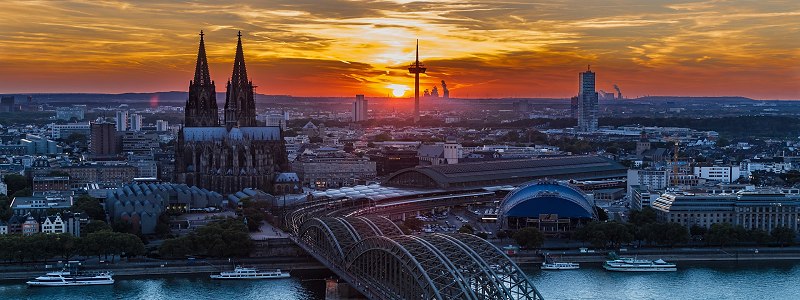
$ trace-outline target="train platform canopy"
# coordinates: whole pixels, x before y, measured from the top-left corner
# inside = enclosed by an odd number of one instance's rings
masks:
[[[390,175],[382,184],[384,186],[429,189],[443,189],[448,190],[507,185],[518,185],[529,181],[541,179],[574,180],[602,180],[622,178],[627,177],[627,168],[608,158],[600,156],[565,156],[557,157],[495,161],[418,167],[401,170]]]
[[[345,187],[336,189],[332,189],[324,191],[319,191],[312,193],[314,199],[328,198],[331,199],[343,199],[347,198],[356,200],[359,199],[368,199],[377,201],[391,198],[395,198],[409,196],[439,192],[439,190],[404,188],[389,187],[378,184],[373,184],[369,185],[360,185],[352,187]]]

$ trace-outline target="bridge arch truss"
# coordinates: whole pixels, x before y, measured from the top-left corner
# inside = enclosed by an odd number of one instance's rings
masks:
[[[320,256],[332,270],[349,281],[352,286],[371,299],[474,299],[478,300],[501,299],[542,299],[540,294],[520,268],[495,246],[484,240],[473,235],[463,234],[440,234],[404,235],[396,224],[385,217],[373,216],[347,217],[335,217],[307,218],[297,229],[296,236],[301,245],[316,256]]]

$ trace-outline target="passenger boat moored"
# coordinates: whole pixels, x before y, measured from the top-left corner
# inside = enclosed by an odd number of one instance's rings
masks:
[[[233,272],[222,272],[218,274],[214,274],[210,275],[210,279],[270,279],[285,278],[289,278],[290,276],[289,272],[284,272],[279,269],[275,270],[265,271],[259,271],[254,268],[247,268],[236,266]]]
[[[617,259],[606,261],[603,266],[606,270],[613,271],[638,272],[664,272],[677,271],[677,266],[673,263],[669,263],[661,259],[655,260],[644,260],[632,258],[620,258]]]
[[[111,272],[97,272],[93,273],[81,272],[74,272],[64,270],[60,271],[46,273],[46,275],[37,277],[35,279],[26,282],[29,286],[36,287],[76,286],[99,285],[110,285],[115,282]]]

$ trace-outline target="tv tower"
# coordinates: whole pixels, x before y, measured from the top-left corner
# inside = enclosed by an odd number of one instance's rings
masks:
[[[408,67],[409,72],[415,74],[415,94],[414,117],[414,123],[420,122],[420,114],[419,91],[419,73],[426,73],[426,67],[419,61],[419,57],[418,52],[419,54],[418,39],[416,45],[416,58],[414,63]]]

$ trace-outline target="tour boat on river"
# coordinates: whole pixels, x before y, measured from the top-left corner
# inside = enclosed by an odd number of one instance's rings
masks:
[[[542,270],[573,270],[581,268],[578,263],[566,262],[561,262],[557,261],[548,255],[546,253],[544,256],[544,261],[541,267]]]
[[[543,270],[572,270],[579,269],[580,265],[578,263],[562,262],[543,262],[541,268]]]
[[[35,279],[25,282],[32,287],[45,287],[68,286],[108,285],[115,283],[111,272],[96,272],[92,273],[84,272],[78,272],[62,270],[63,271],[50,272],[43,276],[36,277]]]
[[[210,275],[210,279],[270,279],[285,278],[289,278],[290,276],[289,272],[284,272],[279,269],[275,270],[265,271],[260,271],[254,268],[248,268],[238,266],[237,265],[233,271],[222,272],[218,274],[214,274]]]
[[[602,265],[606,270],[613,271],[636,272],[670,272],[677,271],[677,266],[673,263],[669,263],[661,259],[655,260],[644,260],[632,258],[620,258],[607,261]]]

